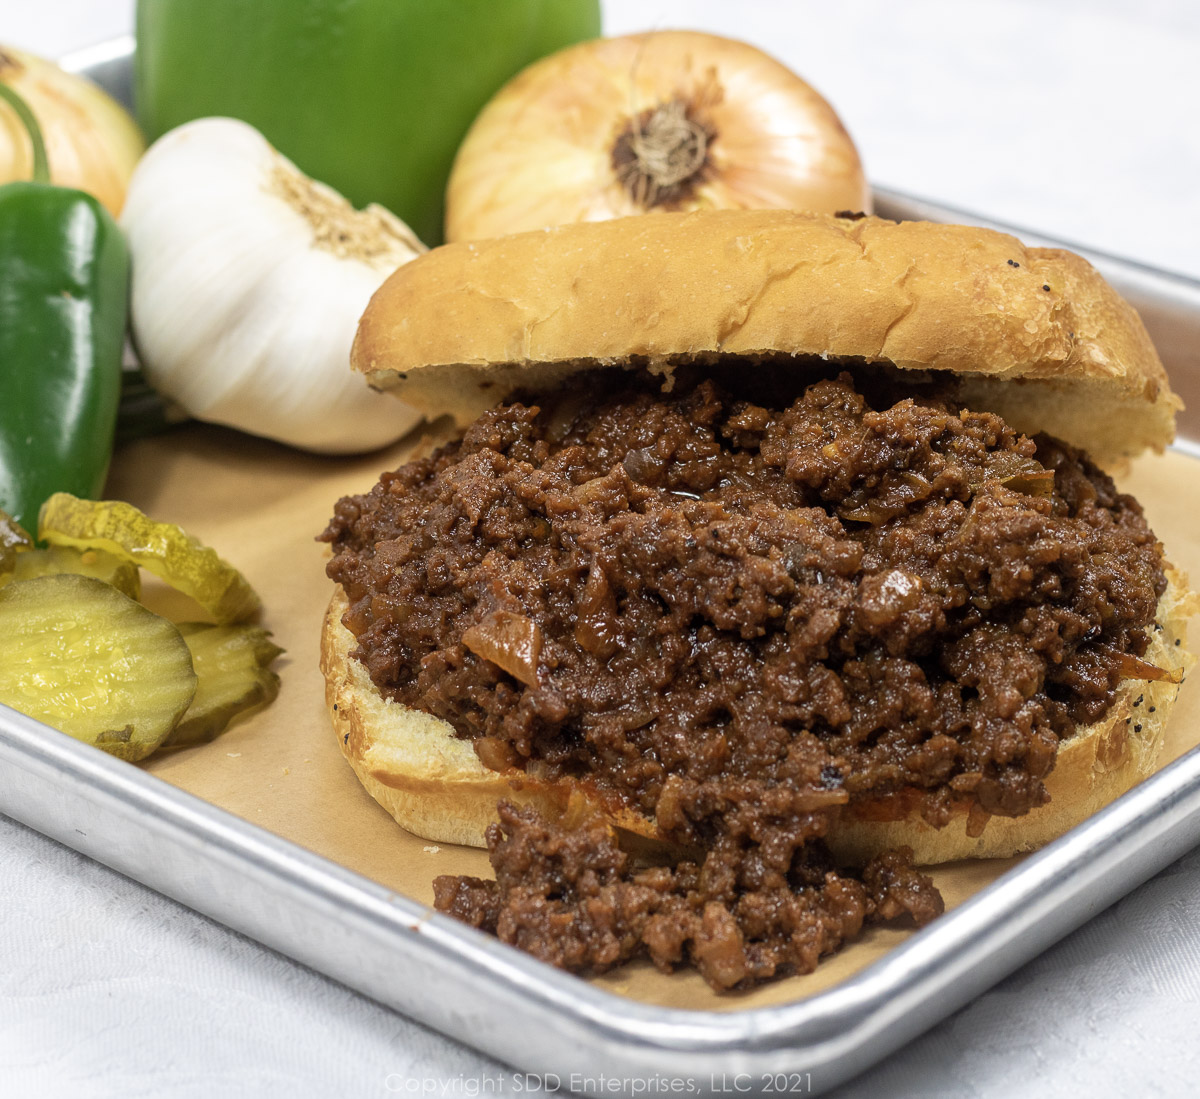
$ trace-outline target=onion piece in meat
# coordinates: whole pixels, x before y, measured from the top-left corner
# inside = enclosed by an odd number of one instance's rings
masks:
[[[477,656],[494,664],[527,686],[534,687],[538,685],[537,668],[543,640],[541,629],[533,620],[522,614],[497,609],[479,623],[467,629],[462,636],[462,644]]]

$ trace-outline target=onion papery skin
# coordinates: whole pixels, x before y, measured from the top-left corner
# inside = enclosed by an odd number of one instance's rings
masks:
[[[132,173],[146,146],[142,133],[130,115],[103,90],[84,77],[68,73],[50,61],[7,46],[0,46],[0,80],[14,89],[28,103],[42,130],[53,184],[80,189],[95,196],[115,218],[120,214]],[[27,133],[12,109],[0,104],[0,183],[32,178],[33,156]]]
[[[528,67],[498,92],[476,119],[457,155],[447,190],[446,240],[480,239],[567,223],[608,219],[664,210],[782,208],[828,213],[870,211],[870,192],[858,151],[835,111],[821,95],[787,67],[749,44],[696,31],[659,31],[589,42],[560,51]],[[648,207],[636,200],[614,170],[613,151],[621,133],[660,106],[677,102],[708,132],[706,160],[681,195]]]

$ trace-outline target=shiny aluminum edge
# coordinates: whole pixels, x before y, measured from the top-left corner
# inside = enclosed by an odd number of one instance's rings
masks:
[[[813,1094],[853,1076],[950,1013],[1187,851],[1200,839],[1200,749],[1194,750],[856,975],[832,989],[790,1004],[728,1012],[669,1009],[634,1002],[559,972],[340,866],[13,711],[0,706],[0,808],[8,815],[152,888],[438,1030],[526,1071],[558,1076],[568,1088],[572,1076],[687,1079],[702,1093],[730,1074],[810,1073]]]
[[[556,1074],[569,1089],[574,1076],[689,1079],[704,1093],[734,1073],[808,1072],[814,1094],[854,1076],[962,1005],[1200,842],[1200,749],[1191,752],[849,980],[810,998],[779,1006],[730,1012],[700,1012],[660,1008],[628,1001],[542,964],[143,772],[0,706],[0,811],[244,934],[484,1052],[528,1071]],[[1137,279],[1151,302],[1183,325],[1193,350],[1200,345],[1200,283],[1103,256],[1110,280]],[[132,39],[121,39],[65,58],[63,66],[90,74],[128,103]],[[877,191],[877,206],[885,216],[984,222],[981,218],[891,192]]]

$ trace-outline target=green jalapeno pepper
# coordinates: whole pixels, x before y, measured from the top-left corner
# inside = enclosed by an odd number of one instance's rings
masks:
[[[128,306],[129,258],[125,240],[117,224],[97,199],[81,191],[51,185],[39,126],[25,103],[12,89],[0,83],[0,97],[12,106],[29,132],[34,150],[34,181],[0,185],[0,509],[29,526],[36,523],[39,505],[54,492],[65,491],[83,497],[101,493],[112,448],[122,375],[121,361]]]
[[[454,155],[471,122],[490,96],[514,74],[544,54],[600,33],[598,0],[138,0],[135,102],[140,123],[150,139],[193,118],[222,114],[248,121],[305,173],[335,188],[358,207],[376,201],[399,215],[427,245],[441,241],[444,192]]]

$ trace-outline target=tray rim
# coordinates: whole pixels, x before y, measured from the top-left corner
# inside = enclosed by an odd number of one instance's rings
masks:
[[[448,988],[466,974],[480,1003],[499,994],[506,1007],[557,1018],[574,1043],[593,1038],[598,1066],[623,1066],[633,1073],[661,1063],[681,1075],[733,1063],[748,1071],[821,1070],[820,1090],[859,1072],[946,1015],[1176,858],[1200,840],[1200,747],[1194,748],[1075,829],[1014,867],[956,908],[838,985],[790,1003],[721,1011],[661,1007],[636,1001],[552,968],[259,826],[5,707],[0,710],[0,801],[6,814],[230,927],[519,1068],[543,1072],[557,1064],[550,1051],[531,1047],[513,1058],[512,1047],[440,1022],[402,997],[388,996],[296,949],[292,935],[266,932],[242,911],[232,917],[198,891],[170,882],[162,866],[138,870],[136,830],[164,850],[242,871],[241,879],[298,901],[300,910],[323,906],[341,920],[373,925],[376,939],[408,956],[423,952],[434,969],[445,967]],[[68,807],[106,812],[123,822],[133,855],[121,845],[95,840],[77,826]],[[22,772],[27,790],[36,790],[39,780],[73,796],[58,803],[20,796]]]

